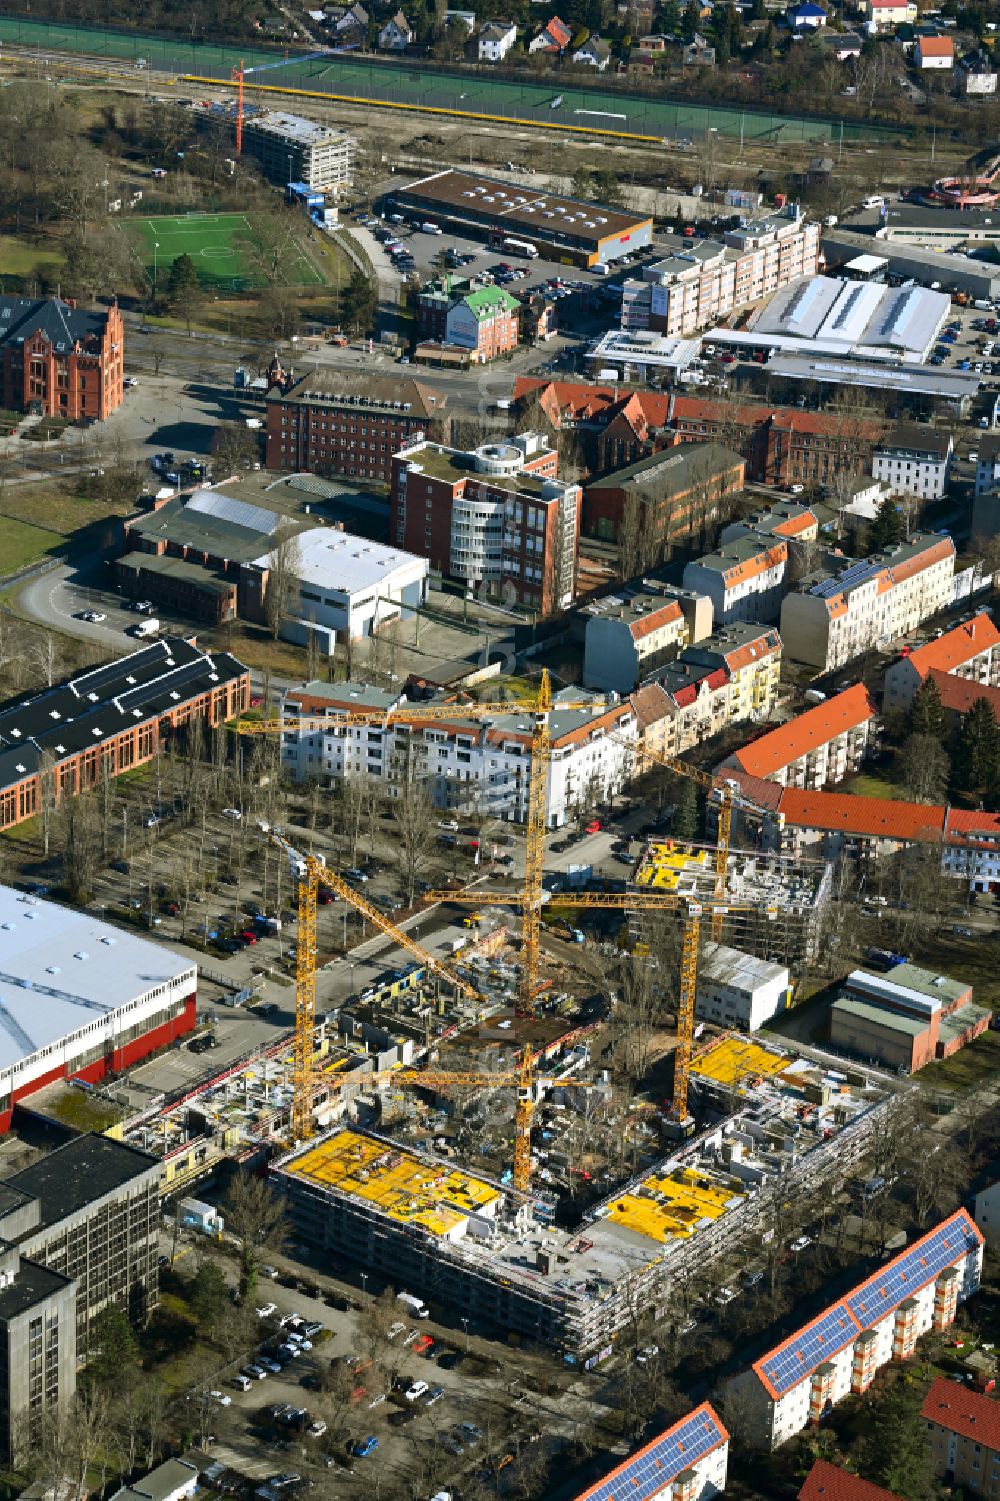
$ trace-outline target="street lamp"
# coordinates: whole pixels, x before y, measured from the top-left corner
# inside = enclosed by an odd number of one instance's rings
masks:
[[[364,1272],[360,1272],[360,1278],[362,1285],[363,1296],[366,1296],[366,1292],[367,1278],[368,1274]]]
[[[462,1317],[461,1322],[463,1327],[465,1339],[465,1347],[466,1353],[468,1353],[469,1347],[469,1342],[468,1327],[469,1321],[468,1317]]]
[[[159,248],[159,242],[153,242],[154,264],[153,289],[153,298],[155,303],[157,284],[157,252]]]

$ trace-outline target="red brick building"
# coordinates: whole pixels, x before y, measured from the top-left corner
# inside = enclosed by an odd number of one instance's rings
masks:
[[[746,477],[751,481],[778,485],[827,483],[842,469],[863,469],[873,446],[889,424],[756,403],[628,390],[524,377],[515,381],[514,400],[526,404],[538,400],[552,424],[578,433],[595,473],[627,466],[679,441],[718,442],[738,450],[746,461]]]
[[[715,442],[669,444],[626,468],[588,482],[584,494],[584,532],[604,540],[620,540],[622,524],[630,503],[638,504],[641,529],[663,543],[678,540],[717,518],[722,501],[744,489],[746,463],[739,454]]]
[[[107,770],[113,777],[153,759],[168,738],[197,718],[214,727],[249,708],[250,671],[227,653],[208,654],[182,638],[168,637],[114,662],[97,667],[34,695],[0,705],[0,830],[9,828],[35,815],[42,808],[43,780],[50,777],[54,802],[96,786]]]
[[[464,453],[429,442],[416,443],[394,455],[391,521],[393,542],[426,559],[435,568],[485,597],[526,606],[545,615],[568,606],[574,594],[581,507],[580,486],[557,479],[558,457],[536,432]]]
[[[6,409],[76,420],[83,418],[103,420],[112,414],[123,401],[124,326],[117,303],[102,311],[80,311],[72,301],[1,296],[0,301],[0,402]]]
[[[268,392],[266,407],[266,467],[272,470],[343,475],[387,483],[392,479],[392,454],[421,437],[448,438],[448,425],[443,413],[446,399],[412,378],[368,377],[320,369],[286,388],[277,384]]]

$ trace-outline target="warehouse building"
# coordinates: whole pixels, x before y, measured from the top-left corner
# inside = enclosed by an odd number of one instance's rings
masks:
[[[197,718],[214,727],[248,708],[250,695],[250,671],[227,653],[206,653],[182,638],[170,636],[115,661],[87,671],[25,699],[9,700],[0,706],[0,829],[11,828],[40,811],[43,776],[51,778],[56,802],[97,785],[106,771],[114,776],[151,761],[169,739]]]
[[[729,1435],[713,1408],[706,1402],[648,1442],[600,1480],[577,1495],[574,1501],[616,1501],[631,1496],[637,1501],[709,1501],[724,1490],[727,1476]]]
[[[957,1211],[804,1326],[727,1384],[731,1412],[740,1414],[740,1436],[755,1447],[774,1450],[807,1427],[817,1428],[830,1407],[852,1394],[860,1396],[869,1389],[879,1370],[893,1361],[903,1361],[913,1356],[918,1338],[931,1330],[943,1333],[953,1325],[958,1306],[979,1289],[984,1240],[965,1209]]]
[[[890,275],[901,280],[913,280],[919,284],[945,293],[963,292],[972,299],[992,301],[1000,296],[1000,274],[995,264],[960,255],[943,253],[895,238],[873,237],[870,233],[856,232],[839,226],[823,231],[822,250],[828,267],[834,270],[861,253],[870,252],[875,243],[880,255],[886,258]]]
[[[335,190],[351,182],[357,141],[347,133],[284,111],[246,117],[243,129],[243,149],[257,160],[265,177],[283,186],[294,182],[316,191]]]
[[[518,254],[528,245],[547,257],[587,267],[610,263],[652,243],[652,220],[611,208],[493,179],[472,172],[448,169],[394,190],[386,200],[417,222],[429,222],[442,230],[487,241],[492,248]]]
[[[775,293],[742,330],[715,328],[705,337],[726,347],[773,351],[788,354],[804,353],[814,357],[845,357],[923,363],[932,350],[938,334],[950,314],[950,299],[943,293],[914,286],[890,287],[820,275],[797,280]]]
[[[866,1060],[877,1060],[901,1072],[912,1073],[934,1060],[949,1057],[987,1030],[992,1012],[974,1004],[972,986],[910,963],[902,963],[884,974],[855,971],[848,975],[842,997],[831,1008],[830,1039],[833,1045]]]
[[[194,1029],[198,969],[159,945],[105,923],[89,914],[0,885],[0,1131],[8,1130],[14,1105],[55,1080],[72,1078],[91,1083],[128,1067]]]

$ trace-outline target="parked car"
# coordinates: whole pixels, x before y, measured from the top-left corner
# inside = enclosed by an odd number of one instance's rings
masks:
[[[408,1389],[404,1393],[405,1400],[409,1402],[414,1402],[418,1400],[430,1389],[429,1384],[425,1381],[419,1380],[412,1383]]]
[[[365,1458],[372,1454],[378,1447],[379,1442],[377,1437],[373,1435],[369,1435],[365,1439],[357,1441],[353,1446],[352,1451],[353,1455],[357,1458]]]
[[[254,1380],[259,1381],[266,1379],[268,1373],[265,1368],[258,1364],[251,1363],[243,1367],[240,1373]]]

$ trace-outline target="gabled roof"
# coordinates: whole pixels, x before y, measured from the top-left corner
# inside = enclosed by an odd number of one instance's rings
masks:
[[[0,296],[0,345],[22,343],[36,334],[43,335],[57,353],[68,353],[78,344],[90,339],[99,340],[107,325],[107,312],[83,312],[59,298],[31,299],[15,296]]]
[[[923,57],[954,57],[954,45],[951,37],[918,37],[917,44]]]
[[[575,1501],[643,1501],[649,1497],[661,1495],[682,1472],[728,1442],[729,1435],[711,1405],[706,1402],[653,1439],[601,1480],[576,1496]]]
[[[909,654],[908,663],[924,680],[933,668],[948,673],[989,649],[1000,647],[1000,635],[990,615],[982,610],[970,620],[957,626],[943,635],[918,647]]]
[[[799,789],[785,789],[780,798],[779,811],[787,824],[844,834],[904,841],[938,841],[944,836],[945,808],[941,805],[925,805],[898,800],[862,797],[841,793],[804,791]]]
[[[669,695],[659,683],[650,683],[639,688],[630,697],[630,702],[639,727],[640,733],[657,723],[669,713]]]
[[[1000,1451],[1000,1402],[940,1376],[930,1388],[921,1410],[921,1416],[925,1421],[939,1425],[949,1431],[995,1451]]]
[[[936,685],[943,708],[963,716],[970,711],[979,699],[986,700],[1000,722],[1000,688],[988,684],[984,684],[935,669],[929,675]]]
[[[774,775],[811,751],[868,722],[876,710],[864,685],[856,684],[830,699],[813,707],[734,753],[733,758],[741,768],[755,776],[766,778]]]
[[[798,1493],[798,1501],[902,1501],[895,1493],[889,1491],[824,1460],[817,1460]]]
[[[757,1361],[751,1367],[769,1395],[777,1401],[810,1376],[815,1369],[854,1341],[860,1333],[875,1326],[909,1297],[934,1280],[943,1270],[958,1263],[985,1240],[965,1209],[960,1209],[887,1263],[874,1274]]]

